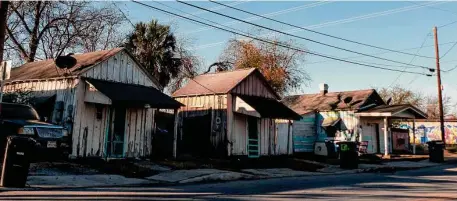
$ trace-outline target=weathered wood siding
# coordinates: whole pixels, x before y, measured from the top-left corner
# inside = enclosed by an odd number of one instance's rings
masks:
[[[135,157],[135,158],[148,156],[151,154],[152,146],[152,135],[154,128],[154,116],[155,110],[150,108],[151,109],[139,108],[128,108],[126,115],[126,122],[125,131],[126,129],[125,138],[125,142],[126,147],[124,148],[125,156],[130,158]]]
[[[232,89],[231,93],[236,94],[254,96],[269,98],[276,99],[276,97],[269,87],[267,87],[266,83],[262,82],[262,80],[257,76],[254,75],[256,74],[251,74],[251,76],[247,77],[244,81],[240,83],[233,89]]]
[[[248,154],[247,150],[248,136],[248,128],[246,115],[240,114],[235,114],[234,117],[234,134],[231,142],[232,146],[232,155],[246,155]]]
[[[275,156],[276,155],[288,155],[293,153],[292,129],[292,126],[289,121],[290,120],[275,120],[276,131],[275,132],[275,140],[273,146]]]
[[[105,61],[98,64],[89,70],[83,73],[82,76],[97,79],[124,83],[141,85],[153,87],[158,88],[154,83],[146,74],[126,52],[122,51],[114,55]]]
[[[97,104],[84,101],[84,98],[88,92],[89,88],[87,82],[81,81],[78,85],[76,95],[81,98],[77,102],[77,112],[75,116],[73,139],[73,150],[72,154],[77,157],[108,157],[106,151],[106,137],[108,133],[109,126],[112,126],[112,119],[109,119],[110,110],[113,110],[110,105],[98,105],[103,108],[102,119],[96,119],[96,110]],[[124,145],[124,157],[148,157],[151,153],[152,147],[152,143],[151,143],[154,124],[154,113],[155,109],[137,108],[127,108],[125,124]]]
[[[97,108],[96,104],[83,102],[83,106],[78,107],[77,121],[75,121],[75,129],[73,133],[73,146],[72,155],[79,157],[101,157],[105,155],[105,142],[108,130],[107,128],[110,124],[109,120],[109,114],[110,110],[108,106],[103,106],[101,105],[97,107],[102,107],[102,118],[100,119],[96,118]]]
[[[184,119],[187,117],[191,117],[200,116],[211,114],[211,123],[212,127],[211,142],[212,146],[219,150],[221,146],[225,146],[226,129],[227,115],[226,108],[227,110],[227,95],[209,95],[205,96],[199,96],[179,97],[175,99],[186,106],[181,107],[178,119],[179,123],[178,124],[179,128],[182,128]],[[189,133],[183,133],[182,129],[178,129],[178,139],[182,139],[182,135],[189,135]]]
[[[292,127],[287,120],[278,120],[266,118],[258,118],[258,131],[260,155],[262,156],[285,155],[289,155],[293,153],[292,134]],[[236,113],[234,115],[234,127],[232,139],[231,141],[232,145],[231,155],[238,156],[243,155],[247,155],[248,151],[247,147],[248,139],[248,134],[247,115]]]
[[[6,83],[5,88],[4,87],[5,92],[16,92],[21,91],[25,92],[30,91],[30,97],[33,98],[44,97],[48,97],[56,95],[56,104],[59,102],[63,103],[62,113],[56,111],[57,109],[55,106],[52,118],[51,119],[53,123],[66,126],[72,126],[70,125],[64,125],[68,122],[72,122],[74,117],[75,95],[75,89],[77,82],[77,80],[73,78],[66,78],[64,79],[55,79],[41,80],[19,81]],[[56,115],[60,113],[59,117]]]

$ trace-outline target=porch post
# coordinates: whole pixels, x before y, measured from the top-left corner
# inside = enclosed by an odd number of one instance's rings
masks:
[[[384,119],[384,156],[388,156],[389,155],[388,142],[388,120],[386,116]]]
[[[415,118],[413,118],[412,130],[413,134],[413,153],[415,156],[416,152],[416,145],[415,141],[416,143],[415,130]]]
[[[177,139],[178,123],[178,109],[175,109],[174,112],[174,124],[173,141],[173,158],[175,158],[176,160],[177,154]]]

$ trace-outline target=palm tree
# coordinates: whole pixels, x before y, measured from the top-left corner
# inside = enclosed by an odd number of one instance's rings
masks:
[[[177,53],[177,44],[176,39],[170,29],[170,26],[166,25],[162,25],[157,22],[157,20],[152,20],[148,23],[141,22],[136,24],[135,28],[132,33],[128,36],[128,40],[124,46],[135,55],[139,61],[152,75],[156,77],[160,84],[164,87],[170,83],[170,80],[178,76],[182,62]]]

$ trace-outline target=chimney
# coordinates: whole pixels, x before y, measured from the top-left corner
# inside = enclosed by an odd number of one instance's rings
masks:
[[[328,92],[328,85],[324,83],[320,83],[322,84],[319,84],[320,94],[323,95],[327,94]]]

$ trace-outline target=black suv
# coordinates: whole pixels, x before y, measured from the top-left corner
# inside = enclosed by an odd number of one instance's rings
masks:
[[[30,106],[21,104],[11,103],[0,103],[1,112],[0,115],[0,156],[3,157],[7,136],[13,135],[30,136],[35,142],[34,152],[33,155],[35,160],[48,159],[58,159],[67,158],[70,152],[70,141],[66,130],[62,127],[41,121],[39,116],[35,109]]]

